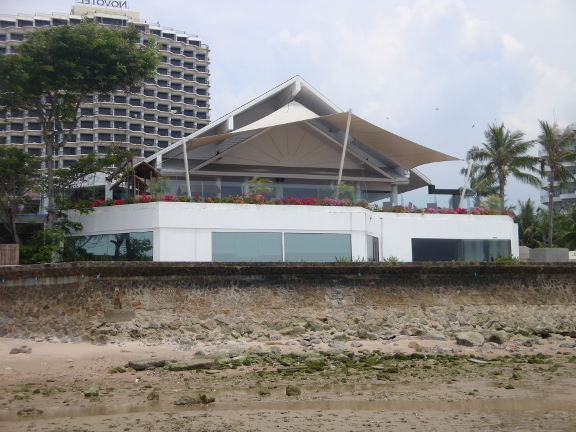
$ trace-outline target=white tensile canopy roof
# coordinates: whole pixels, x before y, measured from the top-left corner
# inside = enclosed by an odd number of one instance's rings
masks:
[[[351,114],[350,130],[349,135],[381,154],[406,170],[410,170],[418,166],[434,162],[449,161],[455,161],[459,159],[415,143],[385,130],[355,115]],[[341,131],[345,131],[349,113],[345,112],[319,116],[296,101],[293,101],[270,114],[246,126],[228,133],[189,139],[186,144],[187,152],[191,150],[238,135],[270,129],[278,128],[290,124],[298,124],[315,120],[323,120]],[[176,152],[167,157],[176,157],[182,154],[182,146],[175,148]]]

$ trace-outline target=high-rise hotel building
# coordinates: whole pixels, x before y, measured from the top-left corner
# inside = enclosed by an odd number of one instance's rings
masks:
[[[95,19],[103,25],[126,26],[132,23],[141,31],[141,42],[145,43],[152,34],[161,48],[162,58],[155,77],[147,81],[140,87],[131,88],[130,93],[118,93],[111,95],[92,94],[86,97],[81,106],[82,119],[70,143],[59,150],[56,160],[57,167],[68,167],[80,155],[94,152],[105,153],[107,146],[113,143],[136,152],[139,157],[149,157],[159,150],[207,125],[210,117],[210,69],[209,46],[202,44],[198,36],[140,20],[139,12],[75,5],[69,15],[60,13],[10,16],[0,13],[0,54],[8,55],[15,52],[15,47],[26,39],[26,34],[40,27],[78,24],[84,16]],[[43,156],[43,148],[37,114],[33,112],[10,112],[0,119],[0,143],[16,145],[37,156]]]

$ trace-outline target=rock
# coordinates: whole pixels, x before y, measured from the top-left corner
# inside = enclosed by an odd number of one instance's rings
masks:
[[[173,403],[176,405],[181,406],[191,405],[204,404],[215,402],[215,398],[205,394],[201,394],[197,397],[183,396]]]
[[[200,394],[198,397],[198,398],[202,404],[206,404],[215,402],[215,397],[209,396],[208,396],[205,394]]]
[[[552,333],[547,337],[548,341],[564,341],[565,339],[565,337],[564,336],[559,334]]]
[[[377,380],[386,380],[393,381],[397,379],[396,377],[392,377],[390,374],[382,372],[378,372],[380,373],[377,373]]]
[[[83,391],[84,396],[87,397],[95,397],[99,396],[99,389],[95,387],[89,387]]]
[[[108,344],[110,340],[109,336],[102,334],[101,334],[97,336],[96,341],[95,341],[97,345],[106,345]]]
[[[352,343],[351,341],[351,346],[354,347],[361,347],[364,345],[361,342],[357,341],[353,341]]]
[[[156,322],[152,321],[151,321],[148,326],[149,329],[153,329],[156,330],[160,327],[159,326]]]
[[[295,351],[292,351],[290,354],[291,357],[301,359],[306,359],[310,357],[319,357],[321,356],[317,353],[313,352]]]
[[[466,360],[472,363],[481,364],[488,364],[489,362],[481,360],[470,358],[469,358]]]
[[[328,345],[331,347],[337,349],[345,349],[346,347],[346,345],[342,342],[335,340]]]
[[[17,393],[14,395],[14,399],[16,400],[20,400],[27,399],[28,397],[28,395],[24,393]]]
[[[17,354],[21,353],[30,354],[31,352],[31,347],[29,347],[24,345],[16,348],[13,348],[10,352],[10,354]]]
[[[152,358],[148,359],[134,360],[129,361],[128,366],[138,371],[143,370],[154,367],[163,367],[167,364],[171,363],[175,363],[176,361],[175,359],[159,358]]]
[[[201,322],[201,326],[210,331],[215,329],[216,327],[217,326],[215,321],[213,320],[208,320],[202,323]]]
[[[24,408],[18,411],[17,414],[19,416],[37,416],[43,414],[43,410],[32,407],[33,408]]]
[[[499,344],[500,345],[504,343],[510,339],[510,334],[506,332],[502,331],[497,331],[489,334],[487,338],[487,341]]]
[[[271,393],[272,392],[268,389],[264,388],[260,388],[258,392],[259,395],[262,396],[269,396]]]
[[[472,332],[465,332],[455,333],[456,342],[460,345],[471,346],[480,346],[484,344],[485,339],[480,333],[471,331]]]
[[[297,396],[301,394],[301,390],[297,387],[292,385],[288,385],[286,388],[286,395],[289,396]]]
[[[408,347],[408,348],[413,349],[417,349],[421,346],[417,343],[418,342],[413,341],[409,342]]]
[[[367,338],[370,340],[378,340],[378,334],[369,332],[367,332]]]
[[[172,321],[169,325],[169,329],[172,330],[178,330],[181,326],[181,321],[179,320],[174,320],[176,321]]]
[[[155,391],[151,391],[147,396],[147,400],[152,401],[158,401],[159,399],[159,393]]]
[[[368,332],[364,329],[359,329],[357,332],[357,336],[361,339],[365,339],[368,338]]]
[[[445,341],[446,340],[446,336],[443,333],[439,332],[433,331],[428,334],[428,339],[435,340]]]
[[[187,360],[182,362],[170,363],[167,368],[171,371],[181,371],[197,369],[210,369],[215,363],[214,359],[206,358],[195,358],[197,359]]]

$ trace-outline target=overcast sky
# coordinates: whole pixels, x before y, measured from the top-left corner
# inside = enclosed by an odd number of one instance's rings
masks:
[[[211,50],[211,117],[216,119],[296,75],[300,75],[343,110],[352,108],[354,113],[385,129],[418,143],[463,159],[468,148],[483,143],[487,123],[502,122],[509,128],[524,130],[527,139],[535,139],[539,132],[538,119],[553,121],[554,115],[561,128],[576,120],[576,1],[485,0],[479,1],[446,1],[232,0],[211,0],[202,2],[185,0],[131,0],[129,9],[141,12],[141,19],[199,35]],[[29,0],[22,3],[10,0],[0,0],[3,13],[68,12],[74,0]],[[465,162],[444,162],[419,167],[439,188],[459,188],[464,181],[459,172]],[[539,202],[539,190],[511,181],[507,189],[508,204],[531,197]]]

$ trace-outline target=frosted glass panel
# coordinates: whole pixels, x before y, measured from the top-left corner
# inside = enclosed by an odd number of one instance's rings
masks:
[[[302,261],[309,262],[334,262],[340,258],[351,258],[351,234],[309,234],[305,233],[301,234],[286,233],[284,241],[285,243],[285,257],[286,261],[298,262]]]
[[[244,233],[212,232],[212,262],[282,262],[282,237],[281,233]]]

